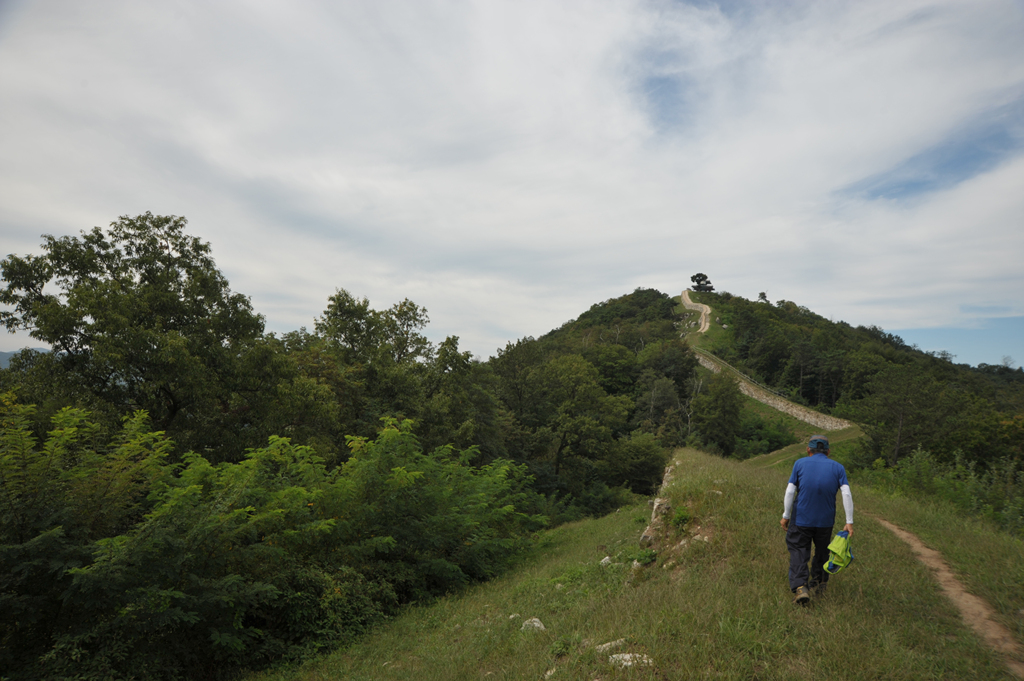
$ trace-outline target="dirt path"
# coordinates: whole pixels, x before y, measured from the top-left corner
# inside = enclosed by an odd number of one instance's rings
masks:
[[[867,515],[881,524],[910,546],[921,562],[931,569],[945,594],[960,611],[965,622],[991,647],[1004,657],[1004,661],[1011,673],[1024,680],[1024,651],[1006,628],[994,619],[994,610],[982,599],[968,592],[948,567],[939,552],[929,548],[916,536],[877,516],[861,511],[862,515]]]
[[[691,302],[688,289],[683,289],[681,296],[681,301],[686,309],[701,311],[700,317],[698,333],[704,333],[709,329],[710,323],[710,314],[711,308],[707,305]]]
[[[694,351],[700,364],[706,368],[716,373],[725,368],[737,377],[742,392],[755,400],[818,428],[828,431],[834,431],[852,427],[854,423],[821,413],[794,403],[753,382],[754,381],[720,359],[701,349],[694,347]],[[680,298],[685,309],[700,311],[699,327],[696,332],[703,334],[709,329],[711,307],[691,301],[689,289],[684,289]]]

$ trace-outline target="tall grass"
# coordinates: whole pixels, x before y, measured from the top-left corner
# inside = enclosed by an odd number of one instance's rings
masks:
[[[993,461],[983,468],[957,455],[954,461],[945,464],[928,452],[920,449],[901,459],[894,467],[884,467],[879,459],[874,466],[858,471],[858,477],[874,487],[892,494],[898,494],[948,503],[963,515],[987,520],[1013,535],[1024,537],[1024,465],[1019,461],[1006,457]]]
[[[677,528],[669,522],[652,565],[634,569],[632,559],[643,557],[636,542],[651,512],[647,506],[625,508],[604,518],[574,523],[543,533],[541,549],[521,568],[495,581],[407,612],[359,643],[300,668],[263,674],[259,679],[541,679],[550,671],[552,679],[1011,679],[996,656],[968,628],[906,545],[865,515],[857,516],[854,565],[833,579],[827,595],[804,608],[793,605],[786,578],[788,558],[779,521],[787,471],[756,467],[688,450],[678,450],[675,461],[675,476],[666,493],[676,511],[683,507],[690,519]],[[625,638],[618,651],[649,655],[654,667],[618,670],[594,646]],[[909,523],[901,506],[855,489],[859,509],[876,510],[895,522]],[[546,631],[521,631],[523,621],[534,616],[543,621]],[[1021,548],[1001,544],[1007,559],[1024,564]],[[976,537],[969,533],[960,538],[968,552]],[[600,565],[607,554],[619,565]],[[991,585],[993,592],[1008,592],[1005,586]]]

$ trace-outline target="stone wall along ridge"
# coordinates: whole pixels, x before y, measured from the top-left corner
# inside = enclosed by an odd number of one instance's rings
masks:
[[[749,378],[723,361],[705,351],[693,348],[699,362],[704,367],[716,373],[726,369],[736,377],[741,392],[757,401],[818,428],[828,431],[840,430],[854,426],[852,422],[821,413],[790,401],[763,386],[758,385]],[[701,314],[699,333],[705,333],[709,327],[711,307],[692,302],[689,297],[689,290],[683,290],[681,297],[682,303],[686,309],[699,310]]]

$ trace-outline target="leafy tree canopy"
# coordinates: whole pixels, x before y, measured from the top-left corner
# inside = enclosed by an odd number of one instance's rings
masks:
[[[131,410],[146,409],[157,428],[168,430],[186,446],[203,449],[229,444],[236,456],[259,441],[239,436],[243,424],[254,425],[261,400],[266,400],[287,369],[263,337],[264,319],[253,311],[247,297],[231,291],[227,281],[214,264],[209,244],[185,233],[185,218],[147,214],[120,218],[105,231],[97,227],[78,236],[44,236],[41,255],[10,256],[0,263],[3,285],[0,302],[13,308],[0,313],[0,322],[10,331],[22,329],[53,347],[53,354],[18,365],[26,369],[18,387],[23,393],[34,385],[47,393],[47,383],[65,388],[64,402],[87,406],[106,412],[112,421]],[[45,404],[46,395],[28,393],[22,398]],[[257,428],[249,433],[258,437],[264,434]]]

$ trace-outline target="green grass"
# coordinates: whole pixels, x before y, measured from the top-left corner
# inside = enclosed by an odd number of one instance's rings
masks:
[[[743,410],[745,414],[753,414],[768,422],[775,423],[780,422],[793,432],[805,446],[813,434],[821,433],[821,429],[806,423],[787,414],[779,411],[744,394]]]
[[[807,444],[811,434],[821,432],[821,430],[807,424],[802,424],[803,428],[796,433],[802,438],[799,442],[776,451],[748,459],[745,464],[758,468],[773,468],[784,472],[788,475],[795,460],[807,454]],[[843,430],[827,432],[831,450],[830,456],[841,463],[845,463],[857,445],[856,441],[863,436],[863,432],[858,425]]]
[[[853,491],[857,508],[863,507],[915,534],[928,546],[940,552],[949,566],[969,591],[987,601],[996,611],[998,621],[1009,629],[1020,643],[1024,643],[1024,540],[1011,536],[988,523],[977,519],[965,519],[948,503],[885,495],[868,488]],[[855,479],[851,481],[851,488],[857,487]]]
[[[967,627],[905,544],[865,515],[857,516],[854,566],[832,579],[828,595],[805,608],[793,606],[786,579],[788,556],[778,522],[788,470],[761,468],[685,449],[676,451],[675,477],[667,493],[675,510],[685,507],[691,519],[678,530],[669,522],[654,564],[644,568],[631,568],[631,559],[641,556],[637,541],[651,512],[646,505],[622,509],[604,518],[571,524],[543,533],[539,549],[521,568],[497,580],[404,613],[361,642],[298,668],[257,675],[252,680],[375,679],[540,679],[553,669],[552,679],[977,679],[1010,679],[1001,662]],[[858,509],[874,512],[927,538],[930,531],[939,534],[953,568],[970,572],[978,593],[1003,602],[1000,612],[1009,619],[1020,602],[1022,547],[932,509],[880,497],[854,487]],[[649,669],[615,670],[594,645],[626,638],[622,651],[649,655],[656,665]],[[547,631],[521,632],[522,621],[540,617]],[[606,554],[622,565],[599,565]]]

